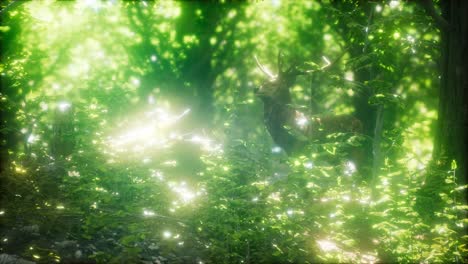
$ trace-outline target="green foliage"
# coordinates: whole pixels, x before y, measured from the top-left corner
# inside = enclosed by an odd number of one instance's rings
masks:
[[[287,263],[464,262],[467,254],[465,186],[458,183],[456,160],[448,172],[430,162],[437,105],[439,34],[432,21],[416,4],[397,1],[383,2],[331,1],[285,1],[273,0],[238,4],[222,1],[215,3],[163,1],[128,1],[24,2],[1,14],[0,38],[2,42],[0,69],[2,89],[0,93],[2,156],[0,222],[0,253],[14,255],[40,263]],[[255,54],[273,72],[279,50],[293,63],[314,73],[299,77],[291,90],[295,109],[311,115],[355,114],[364,123],[363,135],[332,133],[323,141],[306,142],[306,151],[289,156],[274,144],[265,128],[261,103],[253,92],[265,79],[253,60]],[[303,136],[300,131],[290,130],[296,136]]]

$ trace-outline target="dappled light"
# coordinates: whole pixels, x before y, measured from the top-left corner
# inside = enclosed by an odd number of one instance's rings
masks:
[[[467,254],[466,181],[465,99],[461,72],[466,69],[460,37],[468,26],[460,17],[467,5],[464,1],[296,1],[278,0],[256,1],[110,1],[91,0],[69,1],[7,1],[0,2],[0,109],[2,117],[0,128],[0,263],[424,263],[464,263]]]

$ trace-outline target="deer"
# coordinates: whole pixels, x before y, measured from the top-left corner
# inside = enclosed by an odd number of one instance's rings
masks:
[[[311,71],[301,71],[294,63],[285,70],[281,51],[278,55],[277,63],[278,73],[273,75],[270,70],[261,64],[258,59],[254,56],[257,66],[268,79],[254,91],[256,96],[263,102],[263,115],[264,123],[275,144],[284,150],[287,155],[293,155],[305,150],[309,144],[325,142],[328,136],[334,133],[350,133],[354,135],[360,134],[363,129],[361,121],[351,115],[316,115],[308,116],[294,108],[290,88],[296,81],[297,76],[307,74]]]

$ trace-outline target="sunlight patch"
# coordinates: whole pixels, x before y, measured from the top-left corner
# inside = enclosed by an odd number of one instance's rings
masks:
[[[148,148],[162,148],[167,147],[170,141],[169,128],[178,122],[191,111],[188,108],[181,113],[176,116],[162,108],[155,108],[145,113],[141,118],[134,118],[141,121],[135,123],[131,128],[126,131],[122,132],[115,136],[109,136],[107,141],[112,149],[118,153],[122,153],[130,151],[135,152],[141,152]]]
[[[338,246],[334,243],[328,240],[318,240],[317,243],[318,243],[320,248],[324,251],[327,252],[339,250]]]
[[[164,231],[163,233],[163,237],[167,239],[171,238],[172,237],[172,233],[169,231]]]
[[[70,109],[71,105],[71,103],[63,101],[64,102],[60,102],[57,104],[57,108],[60,110],[58,111],[64,112]]]
[[[149,217],[154,216],[156,215],[154,211],[148,210],[144,209],[146,210],[143,210],[143,216]]]
[[[182,204],[187,204],[191,202],[197,197],[203,195],[205,192],[204,188],[198,191],[194,191],[189,187],[185,181],[180,181],[182,182],[170,182],[168,183],[168,187],[172,190],[177,197],[178,202],[177,200],[173,203],[176,207],[173,209],[177,209],[181,208],[178,206],[179,202]]]
[[[177,114],[175,114],[161,107],[155,107],[147,111],[132,117],[126,117],[130,120],[138,120],[133,122],[123,121],[119,123],[119,127],[128,128],[113,135],[107,136],[103,148],[104,152],[114,157],[118,156],[127,158],[131,156],[130,154],[141,155],[141,160],[143,164],[148,164],[156,160],[152,154],[160,154],[162,149],[167,149],[177,143],[184,143],[196,145],[203,151],[207,153],[223,153],[222,144],[218,143],[214,140],[193,132],[182,132],[178,130],[181,124],[181,120],[190,113],[191,109],[187,109]],[[175,167],[178,165],[176,160],[165,160],[162,164],[169,167]],[[155,101],[153,97],[152,101]]]
[[[345,164],[344,174],[348,176],[352,176],[357,170],[355,163],[351,161],[347,161]]]

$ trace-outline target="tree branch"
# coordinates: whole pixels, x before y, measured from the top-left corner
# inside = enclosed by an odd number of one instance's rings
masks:
[[[0,16],[3,16],[5,12],[6,13],[9,10],[18,6],[22,3],[26,1],[13,0],[15,1],[13,1],[8,4],[2,9],[0,11]]]
[[[437,12],[435,8],[434,4],[432,0],[421,0],[420,5],[424,8],[428,15],[432,17],[440,29],[449,31],[448,30],[451,28],[449,23],[439,14]]]

